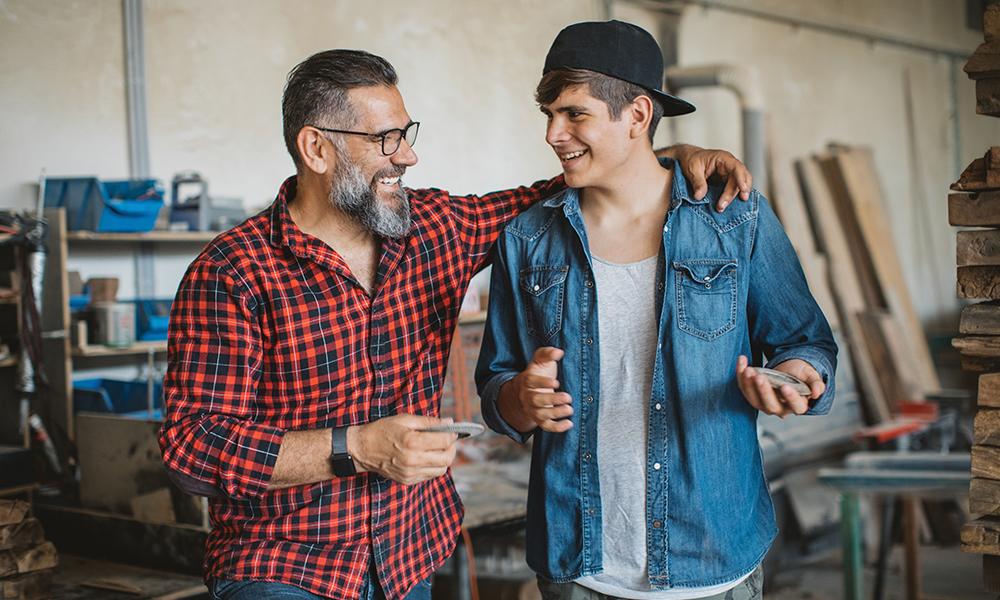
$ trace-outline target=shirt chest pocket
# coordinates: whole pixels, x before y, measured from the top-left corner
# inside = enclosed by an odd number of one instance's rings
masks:
[[[568,265],[553,265],[549,266],[534,266],[521,269],[519,273],[519,283],[524,306],[526,326],[529,333],[544,342],[549,341],[561,328],[566,281],[569,269]]]
[[[681,330],[704,340],[711,341],[735,328],[737,312],[737,263],[736,259],[718,258],[679,260],[673,262],[675,281],[675,302],[678,326]]]

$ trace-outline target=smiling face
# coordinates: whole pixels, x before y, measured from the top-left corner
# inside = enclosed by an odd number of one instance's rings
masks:
[[[410,206],[401,181],[407,167],[417,164],[417,157],[405,139],[400,141],[399,149],[388,157],[383,154],[381,140],[378,136],[332,134],[336,160],[331,176],[330,202],[381,237],[400,238],[408,232],[410,224]],[[380,134],[392,129],[404,129],[410,120],[397,87],[373,86],[351,89],[348,96],[357,118],[350,130]]]
[[[635,139],[630,134],[631,123],[624,113],[616,120],[612,118],[606,103],[590,95],[588,85],[573,85],[565,88],[553,102],[540,106],[541,110],[547,117],[546,141],[553,149],[560,160],[567,185],[575,188],[604,187],[614,180],[616,173],[634,151]]]

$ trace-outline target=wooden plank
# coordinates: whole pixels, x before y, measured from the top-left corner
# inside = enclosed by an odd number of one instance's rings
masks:
[[[1000,230],[994,229],[976,230],[961,231],[957,232],[956,255],[957,266],[984,265],[1000,265]]]
[[[974,515],[1000,515],[1000,481],[981,478],[972,478],[970,485],[969,502],[969,511]]]
[[[965,356],[991,358],[995,358],[1000,359],[1000,337],[996,336],[966,336],[952,339],[952,346]]]
[[[967,371],[977,373],[991,373],[1000,371],[1000,360],[994,358],[980,357],[961,355],[961,369]]]
[[[875,281],[880,287],[888,309],[899,321],[906,345],[910,348],[914,359],[912,373],[921,383],[923,393],[931,393],[940,390],[940,383],[931,355],[922,324],[913,305],[910,292],[904,279],[898,252],[893,242],[890,221],[884,206],[885,200],[870,148],[856,147],[835,151],[832,158],[843,181],[847,194],[844,200],[850,202],[864,244],[858,250],[865,250],[874,269]]]
[[[833,201],[819,165],[815,159],[809,158],[796,161],[796,170],[814,223],[818,246],[828,259],[832,291],[840,312],[840,321],[843,325],[869,422],[876,423],[887,421],[890,417],[890,411],[862,333],[859,315],[866,307],[863,295],[848,244],[840,225]]]
[[[977,402],[980,407],[993,407],[1000,408],[1000,373],[989,373],[980,376],[978,380],[978,391]]]
[[[1000,302],[985,302],[966,306],[962,310],[959,325],[959,333],[965,335],[1000,335]]]
[[[973,477],[979,477],[989,479],[1000,480],[1000,447],[981,445],[974,445],[971,451],[971,472]]]
[[[987,517],[968,522],[961,528],[961,550],[965,552],[996,555],[1000,555],[1000,519]]]
[[[977,413],[974,419],[973,434],[973,443],[979,445],[1000,446],[1000,410],[996,409],[980,409]]]
[[[970,79],[977,80],[985,78],[991,78],[1000,77],[1000,43],[993,41],[989,41],[980,44],[971,56],[963,68]]]
[[[65,209],[45,209],[44,214],[49,226],[48,230],[46,267],[44,277],[45,291],[41,318],[43,331],[49,333],[43,338],[42,349],[46,371],[50,385],[46,406],[36,409],[46,419],[51,431],[62,430],[72,441],[75,436],[72,401],[72,370],[69,333],[70,324],[69,301],[69,282],[67,270],[68,252],[65,237],[67,232]]]
[[[1000,78],[984,78],[975,81],[976,103],[976,110],[977,114],[992,116],[1000,116]]]
[[[949,224],[956,226],[985,227],[1000,227],[1000,191],[986,191],[975,193],[952,193],[948,195]]]
[[[998,152],[994,146],[981,158],[974,159],[963,171],[957,181],[951,185],[951,190],[962,191],[983,191],[1000,189],[1000,163],[994,160]]]
[[[56,597],[49,593],[54,574],[54,569],[46,569],[12,577],[0,579],[0,597],[4,600],[30,600]]]
[[[2,526],[0,526],[0,550],[37,546],[45,541],[43,530],[39,521],[34,518],[27,518],[19,523]]]
[[[6,577],[55,567],[58,563],[58,554],[54,545],[50,542],[46,542],[37,546],[26,548],[0,551],[0,577]]]
[[[1000,5],[995,4],[991,4],[984,9],[983,20],[983,24],[984,38],[986,42],[992,42],[1000,39]]]
[[[19,523],[25,519],[30,511],[30,504],[20,500],[6,500],[0,499],[0,525],[14,524]]]
[[[968,299],[983,299],[1000,300],[1000,267],[994,266],[966,266],[957,268],[957,293],[959,298]]]

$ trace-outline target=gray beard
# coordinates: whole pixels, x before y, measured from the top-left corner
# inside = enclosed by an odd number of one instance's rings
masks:
[[[366,182],[360,168],[342,155],[339,162],[341,169],[339,176],[335,176],[329,198],[331,204],[348,215],[368,230],[381,237],[391,239],[400,239],[409,232],[411,224],[410,207],[407,195],[400,182],[398,189],[393,192],[393,200],[389,202],[380,201],[375,190],[380,178],[394,176],[401,173],[394,169],[387,169],[377,172],[370,182]]]

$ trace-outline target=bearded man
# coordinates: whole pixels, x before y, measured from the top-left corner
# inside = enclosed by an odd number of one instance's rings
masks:
[[[456,434],[421,431],[437,424],[447,358],[461,303],[472,276],[488,264],[490,249],[506,223],[518,213],[565,186],[561,178],[483,196],[454,196],[438,189],[403,189],[401,175],[418,161],[412,149],[419,128],[406,111],[391,64],[363,51],[329,50],[308,58],[290,73],[283,96],[284,139],[297,171],[282,184],[273,206],[213,240],[187,269],[171,312],[161,449],[167,470],[184,490],[210,497],[212,526],[203,568],[214,598],[430,598],[430,576],[453,551],[464,512],[448,471],[455,454]],[[729,192],[722,205],[751,190],[748,172],[730,153],[681,146],[675,156],[701,182],[714,171],[729,175]]]

